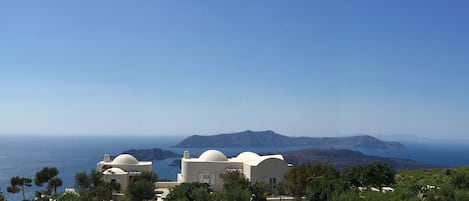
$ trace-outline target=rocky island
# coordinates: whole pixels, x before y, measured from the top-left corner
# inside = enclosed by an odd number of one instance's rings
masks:
[[[206,148],[213,147],[211,148],[222,147],[277,147],[281,146],[286,147],[300,147],[323,148],[350,149],[358,149],[362,148],[377,149],[404,148],[402,144],[398,142],[393,142],[383,141],[371,136],[367,135],[340,137],[290,137],[279,134],[269,130],[267,131],[252,131],[248,130],[243,132],[222,134],[209,136],[193,135],[185,139],[176,145],[175,147],[184,148]]]

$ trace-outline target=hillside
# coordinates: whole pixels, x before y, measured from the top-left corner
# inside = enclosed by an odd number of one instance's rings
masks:
[[[305,150],[294,151],[290,151],[279,153],[282,154],[287,162],[295,165],[299,165],[309,163],[327,163],[333,165],[336,169],[341,170],[351,165],[366,165],[371,163],[375,161],[380,161],[389,164],[396,169],[421,169],[434,168],[435,166],[427,164],[417,161],[408,159],[394,158],[383,157],[367,155],[357,151],[348,150],[324,149],[303,149]]]
[[[341,137],[290,137],[278,134],[272,131],[252,131],[248,130],[243,132],[223,134],[208,136],[193,135],[185,139],[174,147],[189,148],[227,147],[276,147],[280,146],[326,148],[350,149],[365,148],[383,149],[394,148],[405,148],[400,142],[389,142],[383,141],[368,135]]]

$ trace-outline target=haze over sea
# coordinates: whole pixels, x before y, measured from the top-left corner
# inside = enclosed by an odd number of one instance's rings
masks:
[[[198,155],[211,147],[203,148],[192,148],[188,149],[171,147],[184,138],[183,137],[141,136],[136,137],[124,136],[69,136],[65,137],[51,136],[2,136],[0,142],[0,187],[4,193],[9,183],[9,179],[13,176],[21,176],[33,178],[35,173],[46,166],[54,166],[58,168],[60,172],[59,176],[63,179],[64,183],[61,189],[74,187],[74,173],[81,171],[89,171],[96,166],[96,163],[101,160],[105,153],[115,155],[132,148],[140,149],[147,148],[161,148],[173,151],[182,155],[184,150],[189,150],[193,156]],[[448,166],[469,165],[469,146],[461,144],[448,144],[417,143],[403,142],[407,149],[383,150],[375,150],[371,149],[359,150],[367,154],[392,157],[408,158],[440,166]],[[153,169],[158,175],[159,179],[165,179],[176,180],[176,175],[179,171],[179,167],[168,166],[175,158],[172,158],[160,161],[153,161]],[[274,147],[256,148],[216,148],[222,151],[228,156],[232,156],[244,151],[254,151],[259,153],[268,152],[276,152],[301,149],[303,147]],[[14,200],[16,195],[5,193],[6,197]],[[26,190],[32,195],[35,189],[35,186]]]

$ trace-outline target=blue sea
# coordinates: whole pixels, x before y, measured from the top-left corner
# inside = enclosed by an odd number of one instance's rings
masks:
[[[53,166],[58,168],[60,172],[59,176],[63,179],[64,183],[61,189],[74,187],[74,174],[81,171],[89,171],[96,166],[97,162],[101,160],[104,154],[116,155],[128,149],[161,148],[173,151],[181,154],[188,149],[192,155],[199,155],[208,148],[185,149],[172,147],[185,137],[174,137],[124,136],[81,136],[77,137],[39,136],[1,136],[0,141],[0,188],[9,201],[22,200],[19,194],[13,195],[5,192],[12,176],[28,177],[33,178],[36,172],[47,166]],[[469,146],[460,144],[410,143],[403,143],[407,149],[383,150],[377,150],[369,149],[359,150],[366,154],[372,155],[413,159],[435,165],[448,167],[452,166],[469,165]],[[166,179],[175,180],[180,167],[168,166],[176,157],[164,160],[153,162],[153,169],[160,179]],[[302,148],[295,147],[253,148],[217,148],[229,156],[234,156],[243,151],[252,151],[260,153],[272,153],[290,150],[297,150]],[[37,187],[26,188],[27,196],[31,199]]]

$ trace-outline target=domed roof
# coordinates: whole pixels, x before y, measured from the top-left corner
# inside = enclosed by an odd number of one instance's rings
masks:
[[[205,161],[226,161],[228,160],[226,156],[221,152],[217,150],[208,150],[206,151],[200,155],[199,159]]]
[[[111,162],[114,164],[131,165],[138,164],[138,160],[133,156],[129,154],[122,154],[118,156]]]
[[[243,152],[239,154],[236,158],[236,159],[241,160],[245,162],[251,162],[259,159],[260,157],[259,155],[253,152]]]
[[[103,174],[110,175],[108,174],[117,175],[122,175],[127,174],[126,172],[119,168],[112,168],[105,170]]]

